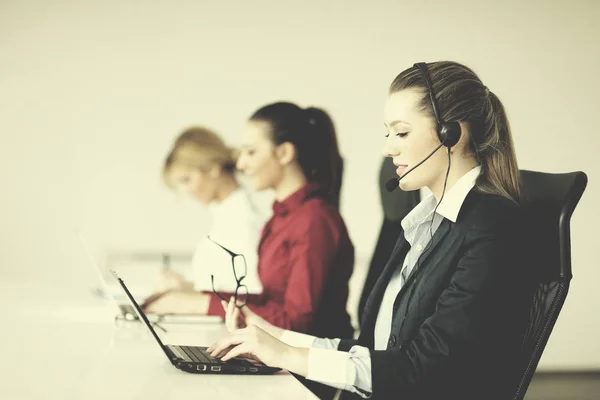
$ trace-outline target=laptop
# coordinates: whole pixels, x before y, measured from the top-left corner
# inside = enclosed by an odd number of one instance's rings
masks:
[[[94,288],[94,293],[99,296],[108,300],[113,304],[117,312],[116,318],[131,321],[137,320],[138,318],[133,307],[131,307],[126,297],[117,296],[114,292],[115,288],[111,288],[105,278],[98,264],[81,232],[78,232],[78,237],[83,248],[98,280],[99,287]],[[156,314],[148,313],[147,316],[152,323],[220,323],[224,320],[219,316],[215,316],[192,314]]]
[[[235,358],[224,362],[217,358],[211,356],[206,347],[191,346],[163,344],[160,338],[152,326],[146,315],[133,297],[122,279],[117,275],[115,271],[112,271],[137,315],[147,328],[150,333],[155,339],[171,364],[182,371],[192,373],[248,374],[261,375],[272,374],[281,370],[280,368],[269,367],[264,364],[257,361],[243,358]]]

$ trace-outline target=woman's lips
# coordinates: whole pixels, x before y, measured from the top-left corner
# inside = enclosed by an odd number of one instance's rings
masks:
[[[396,172],[398,176],[402,176],[408,168],[408,165],[399,165],[396,170]]]

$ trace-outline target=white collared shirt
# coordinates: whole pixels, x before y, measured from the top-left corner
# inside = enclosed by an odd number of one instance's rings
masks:
[[[455,222],[466,197],[473,187],[481,171],[481,167],[477,166],[462,176],[443,197],[434,215],[437,200],[431,195],[420,202],[401,222],[405,238],[411,246],[401,267],[397,269],[390,279],[380,306],[374,330],[375,350],[385,350],[390,333],[393,314],[393,304],[402,286],[401,275],[402,269],[407,268],[406,277],[410,274],[421,254],[444,218]],[[369,397],[372,392],[372,382],[370,353],[368,348],[361,346],[353,346],[349,352],[337,351],[341,339],[323,339],[312,336],[289,331],[285,331],[280,340],[293,346],[302,347],[310,347],[307,379],[314,380],[333,387],[354,392],[365,398]]]

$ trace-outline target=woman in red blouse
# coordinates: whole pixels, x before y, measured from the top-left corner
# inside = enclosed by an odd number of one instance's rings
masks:
[[[259,257],[258,271],[263,287],[263,295],[247,297],[246,303],[253,311],[276,326],[323,337],[352,337],[353,331],[346,309],[348,285],[354,262],[354,249],[336,205],[341,181],[341,161],[333,124],[327,113],[317,108],[303,109],[294,104],[281,102],[268,105],[255,112],[247,124],[237,166],[248,178],[255,190],[273,189],[275,196],[272,217],[264,227],[258,250]],[[213,294],[210,303],[209,314],[225,315],[219,296]]]

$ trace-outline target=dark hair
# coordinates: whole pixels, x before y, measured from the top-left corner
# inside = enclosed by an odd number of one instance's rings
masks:
[[[509,124],[505,110],[497,96],[488,89],[474,71],[459,63],[447,61],[441,61],[427,64],[441,118],[445,121],[462,121],[466,123],[471,134],[471,140],[467,148],[476,158],[481,165],[482,171],[476,182],[475,188],[481,192],[499,195],[517,203],[521,200],[518,166]],[[414,66],[402,72],[395,78],[390,87],[390,94],[409,88],[421,89],[424,93],[419,107],[434,119],[433,110],[426,84],[420,71]]]
[[[334,124],[329,115],[322,109],[311,107],[303,109],[293,103],[285,102],[279,102],[263,106],[251,116],[250,120],[266,122],[271,126],[271,137],[274,143],[279,144],[288,142],[294,145],[298,162],[307,180],[319,183],[323,193],[328,195],[329,200],[337,205],[342,178],[341,174],[342,162],[338,147]]]

